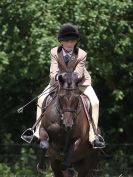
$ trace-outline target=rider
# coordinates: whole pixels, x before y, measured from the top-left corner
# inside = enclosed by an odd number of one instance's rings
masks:
[[[51,58],[50,73],[50,82],[49,84],[44,91],[44,94],[46,90],[47,93],[45,94],[40,95],[38,100],[37,115],[37,119],[40,117],[41,113],[41,109],[43,101],[46,97],[50,91],[52,85],[57,83],[58,85],[58,81],[62,81],[62,73],[66,71],[66,70],[70,68],[73,69],[73,72],[77,73],[78,78],[82,80],[79,84],[79,89],[89,98],[92,108],[92,118],[94,123],[93,127],[91,123],[90,125],[89,138],[90,143],[92,144],[93,148],[101,148],[105,147],[105,145],[104,141],[100,141],[100,137],[95,134],[94,127],[95,125],[96,131],[98,126],[99,106],[99,101],[91,85],[91,78],[89,73],[86,69],[85,65],[87,54],[85,51],[77,47],[78,42],[80,37],[79,32],[77,28],[71,24],[67,23],[69,24],[64,24],[60,29],[58,33],[58,40],[60,44],[52,49],[50,54]],[[34,135],[38,138],[39,138],[39,130],[40,124],[36,127],[36,131]]]

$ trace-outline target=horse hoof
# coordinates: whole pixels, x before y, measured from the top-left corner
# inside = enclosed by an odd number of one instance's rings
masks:
[[[70,169],[67,169],[63,171],[62,172],[64,176],[65,177],[74,177],[75,173],[75,171]]]
[[[46,170],[46,166],[42,166],[42,168],[38,162],[37,167],[37,171],[42,174],[44,174],[45,170]]]
[[[70,168],[70,164],[65,161],[62,161],[60,165],[60,169],[63,171],[64,171],[69,168]]]

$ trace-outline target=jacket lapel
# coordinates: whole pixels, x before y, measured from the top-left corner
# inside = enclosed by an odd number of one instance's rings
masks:
[[[68,63],[68,68],[75,68],[75,63],[76,65],[78,55],[76,55],[73,53],[69,62]]]
[[[70,60],[66,66],[63,55],[63,51],[61,50],[58,54],[57,52],[58,56],[58,61],[66,72],[69,68],[70,68],[74,69],[77,61],[78,55],[77,53],[77,55],[73,53]]]
[[[64,61],[63,55],[63,51],[61,50],[58,54],[58,61],[64,69],[66,71],[67,71],[67,67]]]

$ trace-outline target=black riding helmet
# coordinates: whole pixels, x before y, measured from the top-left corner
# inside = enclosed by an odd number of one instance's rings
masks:
[[[67,23],[67,24],[62,25],[58,33],[58,40],[61,41],[73,40],[77,40],[78,41],[80,37],[79,32],[77,28],[71,24]]]

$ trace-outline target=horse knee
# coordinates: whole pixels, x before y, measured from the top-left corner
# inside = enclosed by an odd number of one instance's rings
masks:
[[[48,134],[44,128],[40,127],[39,132],[39,136],[41,141],[45,140],[48,141],[49,139],[49,138]]]
[[[40,141],[40,148],[43,149],[48,149],[49,145],[49,144],[48,140],[44,140]]]
[[[47,150],[49,146],[49,142],[47,141],[49,141],[49,137],[47,132],[46,132],[44,128],[40,128],[39,132],[40,136],[40,141],[41,139],[40,144],[40,148],[43,149]]]

